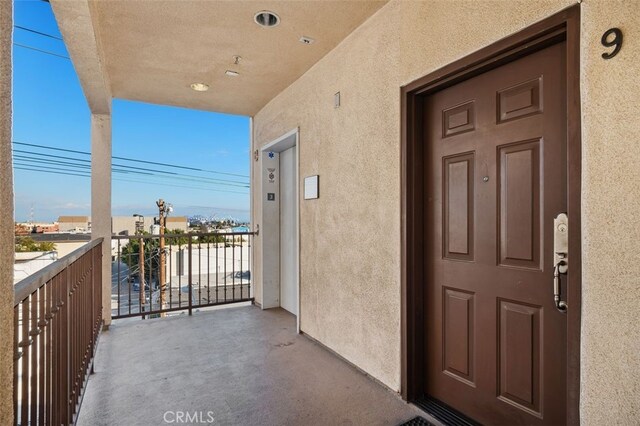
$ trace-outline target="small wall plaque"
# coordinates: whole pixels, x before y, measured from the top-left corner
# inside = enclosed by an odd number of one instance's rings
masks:
[[[267,196],[267,200],[270,201],[275,201],[275,193],[268,193]]]
[[[319,175],[314,176],[309,176],[304,179],[304,200],[315,199],[319,199]]]

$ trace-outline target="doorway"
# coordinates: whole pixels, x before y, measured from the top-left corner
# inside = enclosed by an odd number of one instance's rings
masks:
[[[298,172],[299,157],[298,142],[298,129],[294,129],[262,147],[260,155],[262,166],[262,223],[261,227],[262,245],[262,309],[281,307],[296,316],[299,330],[299,195]]]
[[[579,375],[580,255],[580,161],[578,67],[579,7],[573,7],[422,79],[403,89],[403,394],[405,398],[450,414],[487,424],[560,424],[577,422]],[[570,308],[564,313],[554,299],[554,218],[563,212],[569,214],[569,269],[561,278],[560,293]]]

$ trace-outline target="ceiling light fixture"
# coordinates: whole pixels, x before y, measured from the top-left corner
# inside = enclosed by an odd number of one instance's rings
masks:
[[[231,70],[226,70],[225,73],[227,76],[231,76],[234,77],[239,75],[239,73],[235,71]]]
[[[280,22],[280,18],[274,13],[270,11],[265,10],[258,12],[254,15],[254,21],[259,25],[266,28],[273,27],[277,26]]]
[[[209,88],[209,86],[207,84],[203,83],[194,83],[190,84],[190,86],[194,91],[203,92],[207,91]]]

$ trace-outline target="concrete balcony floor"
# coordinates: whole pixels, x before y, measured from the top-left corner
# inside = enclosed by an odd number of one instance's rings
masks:
[[[175,421],[175,412],[202,413],[200,418],[205,424],[210,411],[216,425],[397,425],[418,415],[427,416],[416,408],[402,401],[398,395],[376,382],[313,341],[295,332],[295,317],[282,309],[262,310],[253,306],[244,306],[161,319],[115,321],[108,331],[102,333],[95,362],[95,373],[90,377],[78,421],[78,425],[160,425]]]

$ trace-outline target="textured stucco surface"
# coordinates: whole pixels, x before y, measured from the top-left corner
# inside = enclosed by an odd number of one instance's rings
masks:
[[[111,94],[108,76],[104,71],[104,64],[100,55],[99,36],[96,32],[95,17],[95,2],[90,3],[86,0],[67,1],[63,0],[51,0],[50,3],[66,46],[83,89],[85,97],[93,114],[108,114],[111,110]]]
[[[640,1],[593,1],[582,3],[582,70],[581,75],[583,122],[583,288],[581,358],[582,377],[581,390],[581,409],[583,423],[589,425],[616,424],[627,425],[640,423],[640,265],[638,250],[640,243],[640,124],[640,84],[637,77],[640,62]],[[605,61],[599,55],[605,50],[600,44],[600,36],[611,27],[619,27],[624,33],[624,43],[621,51],[614,59]]]
[[[111,171],[112,137],[111,115],[105,114],[91,114],[91,144],[92,160],[91,197],[92,239],[103,238],[102,251],[102,293],[103,299],[102,303],[104,324],[108,326],[111,322],[111,255],[111,236],[112,232],[111,213]]]
[[[3,390],[0,394],[0,425],[13,424],[12,393],[5,390],[10,389],[7,385],[13,381],[13,268],[14,258],[13,229],[14,215],[12,163],[11,145],[12,125],[12,31],[13,25],[12,2],[3,0],[0,4],[0,225],[0,382],[3,386]]]
[[[294,81],[386,2],[377,0],[357,1],[348,0],[204,1],[199,0],[163,1],[128,1],[52,0],[56,16],[93,112],[104,113],[108,111],[94,109],[94,100],[101,99],[101,105],[109,105],[103,94],[110,91],[118,98],[237,114],[253,115],[278,93]],[[254,14],[264,9],[276,12],[281,20],[277,27],[264,29],[253,21]],[[194,82],[204,82],[212,88],[206,93],[193,92],[188,86]],[[304,35],[317,40],[308,46],[298,41]],[[226,69],[241,73],[236,77],[225,76]],[[107,77],[102,81],[96,72],[106,72]],[[243,58],[238,65],[234,64],[236,54]]]
[[[300,179],[313,174],[320,174],[320,200],[302,201],[300,208],[301,238],[301,329],[395,390],[400,386],[400,86],[570,5],[570,1],[534,2],[517,1],[493,2],[458,2],[454,1],[396,2],[387,4],[305,74],[258,113],[254,119],[254,149],[297,126],[300,126]],[[342,105],[337,110],[333,106],[333,93],[341,91]],[[254,218],[260,218],[260,199],[254,199]]]
[[[397,391],[400,386],[400,87],[426,74],[577,2],[569,0],[537,1],[450,1],[391,1],[286,90],[276,97],[254,117],[254,150],[295,127],[300,126],[300,179],[319,173],[321,199],[301,202],[301,329]],[[638,53],[640,2],[588,1],[583,3],[582,36],[583,177],[584,293],[583,311],[581,419],[586,424],[628,423],[638,419],[639,363],[640,262],[636,262],[640,228],[636,223],[640,197],[638,97],[640,93],[636,76]],[[623,52],[611,61],[602,61],[600,39],[604,30],[617,25],[626,32]],[[254,222],[259,224],[261,199],[254,193]],[[333,109],[333,94],[341,91],[342,107]],[[260,263],[259,242],[254,260]]]

